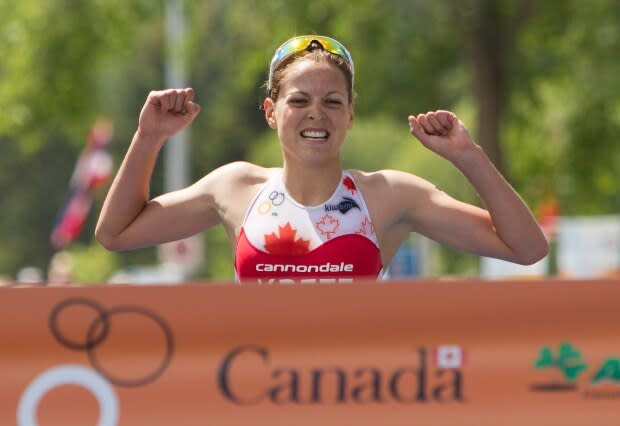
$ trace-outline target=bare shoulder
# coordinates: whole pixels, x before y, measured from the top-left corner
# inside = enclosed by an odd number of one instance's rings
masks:
[[[220,222],[224,224],[230,236],[237,232],[249,205],[266,181],[280,169],[274,168],[266,168],[244,161],[237,161],[220,166],[206,175],[196,183],[195,188],[200,197],[204,199],[206,204],[216,212]]]
[[[364,193],[371,198],[375,195],[385,198],[391,196],[402,197],[406,194],[415,194],[420,195],[436,188],[434,185],[426,180],[413,174],[401,171],[389,169],[368,172],[357,170],[350,171],[354,179],[358,184]]]
[[[262,167],[246,161],[235,161],[221,166],[209,173],[205,178],[211,178],[220,181],[220,183],[229,182],[233,185],[251,184],[257,182],[264,182],[271,176],[275,169]]]
[[[415,218],[420,216],[420,209],[424,209],[439,191],[435,186],[426,180],[413,174],[401,171],[388,169],[372,172],[367,172],[356,170],[351,170],[351,174],[364,197],[381,249],[384,262],[387,264],[410,232],[415,230]]]
[[[423,209],[440,199],[443,193],[430,182],[418,176],[402,171],[387,169],[373,172],[351,171],[353,177],[361,191],[377,229],[382,230],[392,229],[395,224],[402,223],[411,223],[413,217],[418,217]]]
[[[277,169],[271,168],[266,168],[244,161],[236,161],[221,166],[210,172],[198,181],[197,185],[200,189],[213,194],[227,194],[231,199],[240,196],[246,191],[251,191],[254,186],[260,185],[267,181],[269,178]]]
[[[196,190],[204,196],[211,198],[211,202],[217,205],[224,206],[232,203],[240,205],[246,205],[258,190],[273,174],[277,172],[278,168],[266,168],[244,161],[236,161],[220,166],[206,175],[196,183]]]

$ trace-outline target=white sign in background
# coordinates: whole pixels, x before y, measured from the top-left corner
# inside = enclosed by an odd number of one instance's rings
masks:
[[[557,241],[557,267],[560,275],[572,278],[591,278],[612,276],[620,271],[620,216],[594,216],[592,217],[561,217],[559,223]]]
[[[578,279],[600,278],[620,275],[620,216],[613,215],[577,217],[559,217],[556,236],[556,252],[550,255],[555,257],[555,262],[559,276]],[[521,265],[496,259],[481,257],[480,272],[481,277],[491,279],[511,278],[544,277],[549,275],[550,256],[532,265]]]

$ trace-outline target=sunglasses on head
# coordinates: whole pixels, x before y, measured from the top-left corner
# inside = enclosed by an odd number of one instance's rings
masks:
[[[309,49],[314,43],[318,43],[323,50],[340,56],[350,68],[354,80],[354,67],[353,60],[348,50],[341,43],[334,39],[329,37],[316,35],[306,35],[294,37],[283,43],[276,51],[271,61],[269,72],[268,91],[271,91],[273,83],[273,76],[276,69],[281,63],[291,56]]]

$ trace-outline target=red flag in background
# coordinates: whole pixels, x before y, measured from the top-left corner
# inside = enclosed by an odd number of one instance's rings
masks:
[[[94,190],[107,182],[111,176],[113,164],[111,155],[109,151],[109,145],[113,130],[112,125],[108,120],[98,119],[93,126],[88,136],[86,145],[79,157],[72,175],[68,194],[66,200],[58,213],[50,238],[51,244],[56,251],[65,247],[77,238],[82,229],[91,206]]]
[[[559,204],[555,197],[548,197],[540,204],[537,214],[539,224],[547,237],[550,241],[556,238],[558,221],[560,213]]]

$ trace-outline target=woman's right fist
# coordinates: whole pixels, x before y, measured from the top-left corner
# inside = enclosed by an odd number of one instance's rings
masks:
[[[194,96],[194,92],[192,88],[187,88],[183,89],[170,89],[150,92],[140,114],[139,121],[139,131],[144,135],[148,135],[157,138],[169,138],[184,128],[191,123],[200,111],[200,106],[193,102]]]

